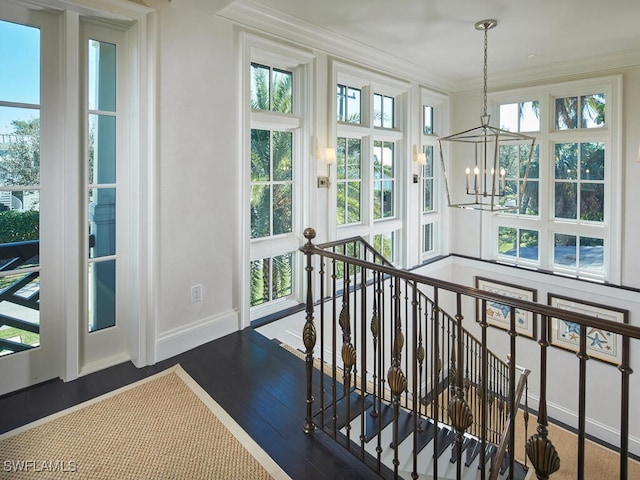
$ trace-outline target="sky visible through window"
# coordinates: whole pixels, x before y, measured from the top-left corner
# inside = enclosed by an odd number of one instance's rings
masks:
[[[3,60],[3,67],[0,73],[0,101],[30,104],[40,104],[40,32],[37,28],[21,25],[0,20],[0,56]],[[39,116],[39,111],[23,108],[8,108],[0,106],[0,134],[13,133],[12,120],[30,120]]]

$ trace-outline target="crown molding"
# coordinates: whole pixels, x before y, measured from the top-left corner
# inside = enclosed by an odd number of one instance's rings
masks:
[[[374,48],[350,38],[327,29],[325,29],[248,0],[237,0],[218,11],[217,16],[224,18],[240,26],[261,32],[303,45],[315,50],[323,52],[331,56],[360,64],[387,73],[392,76],[401,77],[420,84],[425,87],[445,92],[450,90],[452,79],[442,75],[429,74],[423,67]],[[348,45],[349,57],[344,56],[345,45]]]
[[[541,66],[524,68],[515,71],[503,73],[493,73],[489,75],[489,90],[493,91],[506,88],[514,88],[542,83],[547,83],[576,78],[598,76],[618,72],[624,69],[640,66],[640,48],[615,54],[609,54],[579,59]],[[458,93],[482,88],[482,78],[453,82],[449,86],[450,93]]]

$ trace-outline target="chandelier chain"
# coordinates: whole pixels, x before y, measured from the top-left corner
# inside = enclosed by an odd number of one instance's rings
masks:
[[[486,116],[487,114],[487,83],[488,73],[487,75],[488,70],[487,66],[488,54],[488,28],[484,28],[484,58],[483,81],[483,115]]]

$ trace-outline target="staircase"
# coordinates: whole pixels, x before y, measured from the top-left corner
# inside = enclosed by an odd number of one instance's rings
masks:
[[[584,478],[588,371],[587,329],[599,329],[620,336],[621,362],[612,372],[619,380],[619,479],[627,480],[629,455],[630,358],[630,342],[640,340],[639,327],[501,295],[396,269],[360,237],[314,245],[315,231],[307,228],[304,233],[307,243],[300,249],[305,256],[307,293],[305,322],[302,333],[307,379],[305,433],[322,430],[383,478],[440,479],[444,478],[489,480],[530,478],[547,479],[560,468],[560,458],[548,434],[547,397],[548,356],[552,320],[577,325],[582,335],[574,360],[579,374],[573,384],[562,381],[562,392],[575,391],[577,400],[577,478]],[[527,392],[529,369],[518,373],[516,311],[530,312],[536,323],[538,356],[535,368],[539,384],[533,396]],[[507,330],[493,329],[491,339],[508,351],[507,362],[495,356],[488,347],[487,306],[498,303],[509,313]],[[513,418],[523,405],[524,441],[516,446]],[[528,433],[529,397],[537,399],[537,423],[534,434]],[[536,358],[528,352],[526,363],[536,363]],[[526,459],[524,466],[515,461],[515,456]],[[476,339],[469,331],[479,332]],[[615,400],[607,408],[615,408]]]

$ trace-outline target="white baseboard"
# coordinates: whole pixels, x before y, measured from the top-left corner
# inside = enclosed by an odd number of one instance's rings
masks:
[[[155,361],[158,362],[172,357],[208,342],[227,335],[239,330],[239,316],[237,311],[233,310],[228,310],[217,315],[199,320],[199,321],[168,331],[159,335],[156,342],[156,352]]]
[[[618,427],[611,427],[591,418],[587,417],[585,421],[587,433],[602,441],[606,442],[617,447],[620,445],[620,433]],[[549,402],[547,406],[547,413],[549,417],[555,420],[571,426],[577,425],[578,421],[578,417],[577,413],[556,404]],[[629,452],[635,455],[640,455],[640,439],[632,435],[629,435]],[[530,406],[538,404],[538,398],[530,395]],[[532,418],[535,426],[536,419]]]

